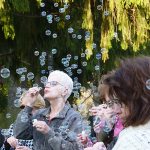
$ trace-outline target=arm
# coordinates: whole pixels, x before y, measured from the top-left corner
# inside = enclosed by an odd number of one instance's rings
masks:
[[[36,87],[32,87],[34,88],[30,88],[26,94],[24,98],[26,98],[27,102],[26,100],[26,107],[21,111],[20,112],[18,115],[16,120],[14,124],[14,136],[17,138],[21,138],[25,140],[32,139],[33,133],[32,120],[32,116],[31,114],[33,105],[36,100],[39,93],[39,89]]]
[[[22,139],[27,140],[32,139],[33,128],[32,125],[32,116],[31,114],[32,108],[27,106],[28,107],[26,107],[21,111],[20,112],[18,115],[16,120],[14,124],[14,130],[13,128],[14,136],[18,139]]]

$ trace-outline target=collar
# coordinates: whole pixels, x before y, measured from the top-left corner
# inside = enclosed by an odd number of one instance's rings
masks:
[[[65,118],[66,115],[68,111],[71,107],[69,103],[70,102],[66,102],[65,106],[64,107],[55,118]],[[49,107],[43,112],[43,116],[47,118],[48,118],[51,111],[51,108]]]

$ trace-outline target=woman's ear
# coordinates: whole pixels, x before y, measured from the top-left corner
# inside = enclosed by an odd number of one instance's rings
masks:
[[[68,89],[64,88],[62,90],[62,96],[65,97],[67,95],[68,91]]]

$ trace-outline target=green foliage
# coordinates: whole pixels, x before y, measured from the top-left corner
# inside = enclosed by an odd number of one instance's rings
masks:
[[[30,8],[29,3],[30,5],[29,0],[12,0],[10,1],[12,4],[13,8],[11,8],[18,12],[22,12],[23,13],[31,11],[30,10]]]
[[[3,86],[0,87],[0,112],[1,112],[6,109],[8,101],[7,97],[8,99],[8,87],[7,87],[3,85]]]

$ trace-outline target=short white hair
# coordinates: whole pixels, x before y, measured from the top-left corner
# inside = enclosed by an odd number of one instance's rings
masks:
[[[48,81],[50,77],[53,76],[58,77],[59,81],[59,83],[63,85],[63,86],[67,88],[68,91],[66,97],[65,95],[65,100],[67,100],[71,94],[73,89],[73,81],[70,76],[68,76],[65,72],[58,70],[54,70],[56,71],[51,72],[48,77]]]

